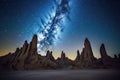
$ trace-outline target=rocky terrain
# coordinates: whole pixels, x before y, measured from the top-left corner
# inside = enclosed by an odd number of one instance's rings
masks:
[[[116,54],[114,58],[113,58],[107,55],[107,54],[104,43],[103,45],[102,43],[100,47],[100,52],[101,58],[98,59],[94,57],[91,45],[89,40],[86,38],[84,42],[84,47],[81,53],[77,49],[77,55],[75,59],[76,60],[72,60],[67,57],[66,56],[64,51],[61,52],[61,57],[58,57],[56,60],[53,56],[52,53],[53,52],[48,50],[46,54],[46,56],[41,56],[41,55],[37,53],[37,35],[34,35],[32,40],[29,44],[26,40],[24,43],[22,47],[21,48],[17,48],[15,52],[14,53],[10,53],[4,56],[0,57],[0,70],[36,70],[53,69],[94,69],[99,68],[97,69],[104,68],[115,68],[119,69],[120,65],[120,54],[117,56]]]

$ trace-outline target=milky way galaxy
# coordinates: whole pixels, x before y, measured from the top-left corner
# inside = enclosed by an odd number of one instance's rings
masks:
[[[62,33],[64,28],[63,25],[64,20],[63,20],[66,16],[70,21],[69,13],[70,15],[70,4],[69,6],[70,0],[54,0],[54,5],[56,5],[51,8],[54,10],[54,11],[49,14],[48,13],[49,17],[47,19],[48,21],[47,22],[43,19],[41,17],[41,25],[38,32],[38,51],[45,51],[52,45],[54,45],[56,39],[57,41],[59,38],[59,34],[61,31]]]

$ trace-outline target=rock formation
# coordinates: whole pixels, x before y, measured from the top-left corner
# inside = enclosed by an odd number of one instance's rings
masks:
[[[20,48],[16,48],[16,51],[14,53],[10,53],[4,56],[0,57],[0,70],[32,70],[55,69],[73,69],[90,68],[119,68],[120,66],[120,55],[119,53],[118,58],[116,54],[114,58],[113,58],[107,55],[107,53],[104,44],[101,45],[100,50],[101,58],[99,59],[97,59],[94,57],[90,42],[87,38],[85,39],[84,43],[84,47],[81,53],[81,55],[78,49],[77,51],[77,55],[74,61],[71,60],[67,57],[66,56],[64,51],[62,51],[61,56],[60,58],[56,59],[53,57],[52,53],[53,52],[48,50],[46,54],[46,56],[41,56],[41,55],[37,53],[37,35],[34,35],[31,42],[29,44],[26,40],[24,43],[22,47]]]
[[[21,49],[17,48],[15,52],[16,53],[10,54],[9,53],[10,58],[8,59],[6,59],[7,57],[4,58],[8,61],[9,66],[7,66],[11,69],[18,70],[27,70],[31,69],[29,70],[40,68],[39,63],[37,51],[37,35],[34,35],[32,40],[29,45],[26,40],[23,46],[24,47],[19,48]],[[2,61],[6,61],[4,60],[2,59]]]
[[[100,51],[102,62],[103,63],[105,67],[110,68],[119,68],[120,66],[120,61],[117,57],[117,55],[115,55],[115,58],[113,58],[107,55],[107,54],[104,44],[102,44],[100,48]]]
[[[25,69],[36,69],[40,67],[39,64],[38,56],[37,49],[37,35],[34,35],[32,40],[28,46],[28,47],[25,54],[27,54],[28,55],[25,60],[25,67],[24,65]],[[34,65],[34,66],[33,67],[33,65]]]
[[[64,52],[62,51],[61,55],[61,59],[63,62],[66,58],[66,56]]]
[[[27,69],[25,70],[33,69],[37,69],[39,66],[38,56],[37,51],[37,35],[34,35],[32,40],[29,45],[26,40],[22,48],[19,50],[15,59],[12,66],[15,68],[13,69],[22,70]]]
[[[117,55],[115,53],[114,58],[115,59],[117,59]]]
[[[56,61],[56,62],[58,66],[58,68],[64,68],[62,69],[70,68],[73,64],[72,60],[71,60],[67,57],[66,56],[64,52],[62,50],[61,57],[60,59],[59,57]]]
[[[46,56],[46,58],[47,58],[52,61],[56,61],[55,60],[52,54],[52,50],[51,53],[48,49]]]
[[[42,57],[40,61],[41,61],[41,65],[43,65],[45,69],[56,69],[57,65],[55,62],[55,60],[52,54],[52,53],[53,52],[48,50],[46,56]]]
[[[84,43],[84,47],[81,53],[81,59],[80,57],[81,64],[80,65],[84,67],[86,67],[94,65],[95,61],[95,56],[94,58],[92,50],[91,45],[88,39],[86,38]]]
[[[119,52],[118,57],[120,60],[120,54]]]
[[[22,48],[19,50],[19,48],[17,48],[15,53],[13,53],[17,55],[12,58],[14,58],[12,62],[12,68],[19,70],[24,70],[25,59],[27,58],[28,54],[27,52],[26,54],[27,49],[29,45],[27,42],[26,40]]]
[[[80,53],[78,49],[77,51],[77,55],[75,59],[76,62],[80,61]]]
[[[103,64],[106,65],[111,65],[111,60],[113,59],[109,56],[107,54],[104,44],[101,44],[100,51],[101,56]]]
[[[10,70],[10,63],[11,57],[11,53],[8,54],[4,56],[0,57],[0,70]],[[2,65],[2,66],[1,67],[1,65]]]

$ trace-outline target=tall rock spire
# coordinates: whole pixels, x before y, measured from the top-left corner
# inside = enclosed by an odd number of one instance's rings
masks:
[[[31,50],[37,51],[37,36],[36,33],[33,37],[32,41],[31,42]]]
[[[112,60],[110,56],[108,56],[106,51],[105,46],[104,44],[101,44],[100,49],[101,58],[104,65],[111,65],[111,60]]]
[[[103,44],[101,44],[100,51],[101,56],[103,59],[107,59],[108,57],[105,47],[105,45]]]
[[[86,38],[84,44],[85,49],[84,47],[86,55],[86,57],[88,53],[88,55],[90,56],[87,56],[92,58],[93,57],[93,53],[90,42],[88,39],[89,38]]]
[[[81,53],[81,59],[80,57],[81,64],[83,67],[87,67],[93,65],[95,61],[95,58],[94,58],[91,46],[90,41],[86,38],[84,42],[84,47]]]
[[[23,45],[23,47],[18,51],[14,53],[18,55],[15,56],[14,62],[13,60],[12,67],[13,65],[14,69],[21,70],[28,69],[32,69],[36,68],[39,64],[38,61],[37,46],[37,35],[34,35],[32,40],[29,45],[26,40]]]
[[[77,55],[75,59],[75,61],[80,61],[80,53],[78,49],[77,51]]]
[[[29,45],[27,49],[26,55],[27,53],[28,55],[25,61],[26,63],[25,68],[29,69],[33,69],[38,67],[39,64],[38,59],[37,46],[37,35],[35,34],[32,39],[32,40]],[[34,65],[34,66],[33,67],[33,65]]]
[[[66,58],[65,54],[62,50],[61,56],[61,60],[65,60]]]

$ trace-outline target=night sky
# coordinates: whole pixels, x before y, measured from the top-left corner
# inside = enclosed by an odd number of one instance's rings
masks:
[[[71,0],[70,3],[70,16],[71,20],[67,20],[67,19],[63,22],[64,24],[64,31],[59,34],[60,38],[60,39],[55,42],[55,45],[52,46],[53,54],[56,57],[60,56],[61,50],[62,52],[63,49],[67,56],[73,59],[75,58],[77,49],[81,51],[84,46],[84,40],[86,37],[90,40],[94,55],[97,57],[100,57],[100,53],[99,50],[101,43],[104,43],[107,51],[110,56],[120,53],[120,0]],[[0,55],[4,55],[10,52],[14,52],[17,47],[21,47],[25,40],[31,41],[33,35],[36,34],[39,28],[39,25],[41,17],[44,18],[47,14],[51,12],[51,8],[53,4],[53,0],[0,0]]]

